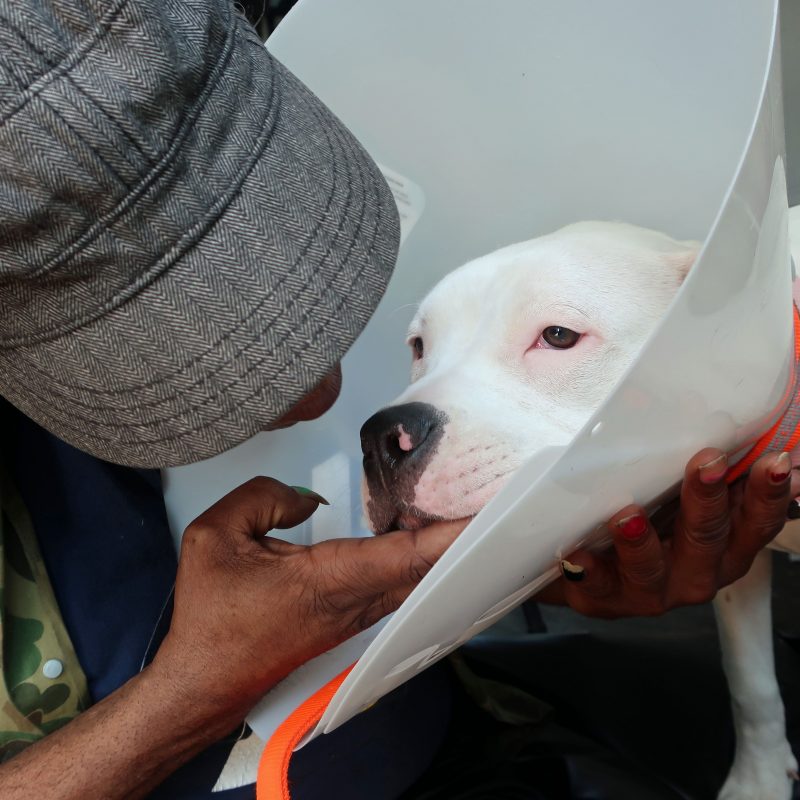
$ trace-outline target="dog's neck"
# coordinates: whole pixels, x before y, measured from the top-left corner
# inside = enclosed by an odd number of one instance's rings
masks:
[[[798,295],[800,295],[800,279],[794,285],[794,357],[793,378],[784,399],[785,411],[779,420],[767,431],[763,434],[743,458],[735,464],[729,472],[727,478],[728,482],[732,482],[746,473],[759,457],[765,453],[782,451],[790,453],[793,467],[800,465],[800,310],[798,306]]]

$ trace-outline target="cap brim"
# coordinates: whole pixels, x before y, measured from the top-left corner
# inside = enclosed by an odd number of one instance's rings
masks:
[[[387,286],[398,248],[398,225],[394,202],[377,167],[333,115],[295,78],[263,49],[247,53],[249,85],[243,85],[235,70],[222,72],[180,156],[181,167],[139,199],[136,213],[142,225],[181,220],[181,235],[160,253],[151,270],[104,302],[103,312],[55,336],[0,351],[3,393],[29,416],[71,444],[109,461],[143,467],[174,466],[214,456],[269,426],[319,382],[362,331]],[[195,182],[222,181],[221,169],[230,181],[211,204],[188,216]],[[93,245],[100,260],[119,247],[119,232],[110,224]]]

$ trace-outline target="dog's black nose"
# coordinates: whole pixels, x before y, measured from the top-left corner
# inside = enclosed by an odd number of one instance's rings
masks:
[[[382,409],[366,421],[361,430],[361,443],[364,456],[364,468],[368,478],[375,469],[382,471],[387,479],[394,472],[404,471],[412,467],[420,468],[433,453],[443,431],[443,424],[446,418],[442,412],[430,404],[415,402]]]

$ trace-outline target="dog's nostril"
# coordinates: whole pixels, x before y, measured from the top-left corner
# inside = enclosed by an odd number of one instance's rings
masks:
[[[397,445],[401,451],[409,452],[413,449],[415,445],[412,440],[411,434],[405,430],[401,423],[398,427],[396,434],[396,441]]]
[[[438,409],[427,404],[419,403],[411,403],[384,409],[371,417],[361,429],[362,447],[365,458],[371,460],[377,458],[392,469],[399,467],[402,462],[418,461],[420,456],[430,449],[432,442],[439,437],[433,433],[439,431],[446,418]]]
[[[401,423],[396,430],[386,435],[384,443],[385,450],[394,457],[401,458],[405,455],[410,453],[415,447],[423,442],[427,435],[429,428],[416,436],[416,441],[413,440],[411,434],[406,431]]]
[[[385,437],[383,445],[384,452],[395,458],[402,456],[402,452],[399,447],[396,436],[390,434]]]

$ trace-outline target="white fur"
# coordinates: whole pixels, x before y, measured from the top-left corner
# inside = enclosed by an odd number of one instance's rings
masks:
[[[776,679],[773,652],[771,614],[771,553],[762,550],[748,574],[720,592],[714,602],[723,656],[723,663],[730,688],[737,745],[733,765],[717,800],[785,800],[791,797],[791,783],[798,766],[786,737],[784,708]]]
[[[474,514],[497,492],[506,476],[544,445],[566,445],[609,393],[668,306],[697,252],[697,243],[676,241],[663,234],[621,223],[584,222],[568,226],[552,234],[498,250],[465,265],[445,277],[424,300],[409,328],[409,342],[419,335],[424,340],[424,357],[412,365],[412,384],[392,405],[416,401],[431,403],[451,418],[436,454],[417,487],[414,506],[429,515],[450,518]],[[534,348],[544,329],[557,324],[585,334],[573,349],[560,351]]]
[[[555,233],[502,249],[466,264],[444,278],[423,301],[409,329],[409,342],[423,338],[424,356],[413,363],[411,385],[392,405],[421,401],[445,412],[448,420],[435,452],[399,511],[419,513],[423,518],[458,518],[473,515],[497,492],[511,472],[543,446],[567,444],[608,395],[663,314],[696,256],[698,243],[676,241],[660,233],[621,223],[584,222],[571,225]],[[715,605],[733,701],[738,746],[732,771],[720,794],[719,800],[785,800],[791,796],[788,773],[798,768],[785,736],[784,711],[773,671],[768,554],[761,557],[749,575],[722,592]],[[545,327],[564,326],[584,335],[572,349],[560,350],[536,348]],[[369,510],[374,497],[364,481],[364,507]],[[782,546],[793,550],[800,542],[784,536]]]

